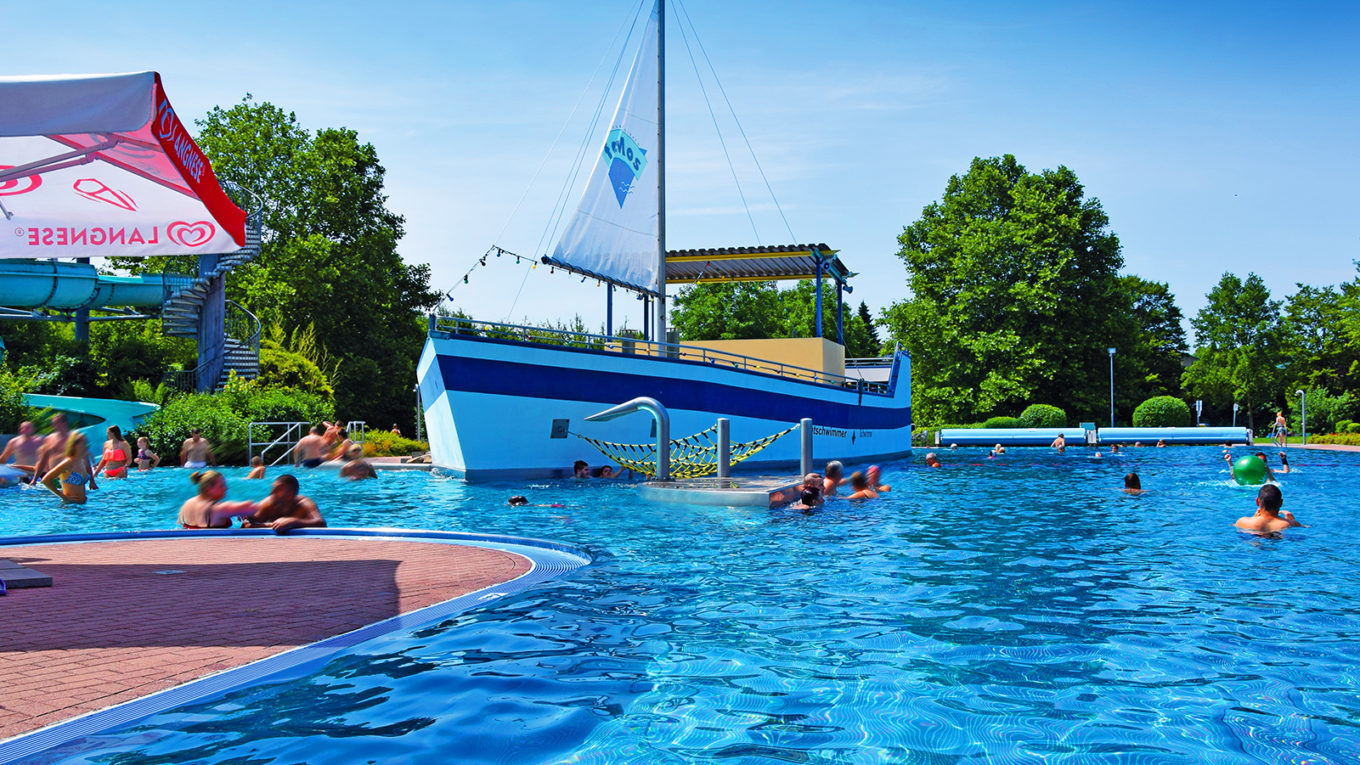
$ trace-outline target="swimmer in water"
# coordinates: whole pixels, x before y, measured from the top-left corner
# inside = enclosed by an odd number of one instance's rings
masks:
[[[871,487],[867,478],[864,473],[857,471],[852,473],[849,479],[851,486],[855,491],[846,498],[852,500],[871,499],[878,498],[878,493]]]
[[[1066,443],[1065,434],[1060,433],[1058,437],[1049,445],[1054,449],[1059,453],[1065,453]]]
[[[145,437],[137,438],[138,450],[136,457],[136,462],[139,471],[146,471],[158,466],[160,461],[159,455],[152,451],[149,446],[149,440]]]
[[[227,486],[225,478],[216,470],[195,471],[189,478],[197,488],[197,494],[182,504],[177,521],[182,529],[192,529],[232,528],[232,518],[248,516],[257,511],[257,504],[247,501],[225,501]]]
[[[1111,447],[1110,454],[1111,456],[1120,454],[1121,452],[1120,446],[1117,444],[1113,444]]]
[[[1163,439],[1159,439],[1156,444],[1156,448],[1165,448],[1167,445]]]
[[[837,489],[844,481],[844,468],[841,462],[833,460],[827,463],[825,473],[824,487],[822,492],[823,496],[828,497],[836,495]]]
[[[1291,471],[1287,456],[1283,451],[1279,455],[1281,463],[1280,473],[1290,473]]]
[[[883,493],[891,491],[891,487],[888,485],[881,484],[881,477],[882,471],[880,466],[876,465],[870,465],[865,472],[866,476],[870,484],[876,492]]]
[[[996,455],[1004,455],[1006,452],[1005,446],[999,443],[994,446],[993,451]]]
[[[1283,502],[1282,494],[1278,486],[1268,484],[1261,487],[1256,498],[1257,510],[1253,515],[1240,518],[1234,524],[1236,528],[1252,532],[1265,533],[1278,532],[1288,528],[1303,526],[1291,512],[1279,512]]]
[[[1269,467],[1267,458],[1265,453],[1257,451],[1254,455],[1259,458],[1266,467],[1266,477],[1267,481],[1275,481],[1276,477],[1273,470]]]
[[[1141,489],[1141,482],[1137,473],[1131,472],[1124,477],[1124,487],[1122,491],[1131,495],[1139,495],[1145,492]]]
[[[251,458],[251,464],[252,468],[245,480],[253,480],[265,478],[265,474],[266,468],[264,464],[262,456],[257,455]]]
[[[92,491],[97,489],[94,470],[89,458],[89,445],[86,436],[78,431],[70,431],[62,458],[54,464],[42,478],[42,484],[68,504],[84,504],[86,500],[86,483]]]
[[[927,454],[925,457],[925,463],[927,467],[934,468],[938,468],[942,466],[936,454],[932,452]]]

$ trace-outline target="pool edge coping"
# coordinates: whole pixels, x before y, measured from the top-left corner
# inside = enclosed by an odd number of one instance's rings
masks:
[[[206,702],[211,698],[267,682],[285,681],[303,675],[358,644],[403,630],[415,629],[516,594],[590,564],[594,559],[580,547],[550,540],[484,533],[391,528],[315,528],[292,531],[287,536],[367,538],[481,547],[517,554],[529,561],[529,569],[517,577],[319,640],[142,696],[0,740],[0,765],[36,755],[85,736],[96,735],[181,706]],[[57,544],[75,544],[106,541],[140,541],[171,538],[275,537],[271,529],[172,530],[76,533],[10,537],[0,537],[0,552],[7,548]]]

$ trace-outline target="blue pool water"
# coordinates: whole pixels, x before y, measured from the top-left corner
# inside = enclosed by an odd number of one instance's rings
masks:
[[[977,449],[941,453],[947,467],[928,471],[917,461],[886,466],[893,491],[877,503],[835,503],[819,513],[643,504],[628,484],[557,482],[475,485],[418,474],[384,474],[380,481],[349,485],[315,472],[303,475],[304,492],[317,498],[332,525],[418,527],[543,537],[583,545],[596,561],[570,577],[440,624],[362,644],[307,677],[247,689],[68,745],[42,761],[108,763],[276,763],[463,762],[679,763],[701,761],[828,763],[1355,762],[1360,754],[1360,534],[1355,518],[1360,489],[1360,455],[1294,451],[1298,472],[1280,477],[1286,504],[1309,526],[1270,540],[1237,533],[1230,524],[1253,509],[1254,490],[1231,485],[1217,447],[1177,447],[1094,461],[1085,450],[1018,449],[994,462]],[[167,470],[108,484],[86,508],[61,508],[37,492],[0,491],[0,534],[165,528],[188,491],[186,471]],[[1128,470],[1138,471],[1149,494],[1130,498],[1117,490]],[[514,492],[567,507],[510,509],[504,499]],[[232,497],[259,496],[265,487],[233,480]]]

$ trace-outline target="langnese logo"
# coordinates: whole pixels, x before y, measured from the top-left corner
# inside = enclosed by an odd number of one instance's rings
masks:
[[[193,248],[205,244],[215,236],[215,228],[211,223],[204,221],[192,223],[179,221],[168,224],[166,231],[168,238],[185,247]]]
[[[629,193],[646,166],[645,150],[640,147],[633,138],[622,129],[616,128],[609,133],[602,154],[609,163],[608,176],[620,207],[622,207]]]

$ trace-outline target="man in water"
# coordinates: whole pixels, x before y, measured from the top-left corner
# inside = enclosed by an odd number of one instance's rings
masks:
[[[313,469],[323,463],[322,453],[323,445],[322,428],[313,425],[310,429],[309,434],[300,439],[294,449],[294,464]]]
[[[246,477],[247,480],[265,479],[266,467],[264,464],[262,456],[257,455],[251,458],[251,470]]]
[[[1060,453],[1064,453],[1066,445],[1065,433],[1060,433],[1058,437],[1049,445]]]
[[[879,493],[890,492],[891,486],[881,484],[881,477],[882,471],[880,466],[876,465],[870,465],[865,472],[867,477],[874,490]]]
[[[1139,495],[1143,493],[1140,478],[1137,473],[1130,472],[1126,475],[1124,481],[1124,492],[1131,495]]]
[[[590,478],[590,473],[588,463],[583,460],[576,460],[573,465],[573,472],[574,478],[581,479],[586,479]]]
[[[838,487],[844,482],[844,468],[842,462],[833,460],[827,463],[825,471],[825,476],[822,494],[827,497],[835,495]]]
[[[1249,531],[1270,533],[1281,531],[1288,528],[1302,526],[1290,512],[1279,513],[1283,501],[1281,492],[1278,486],[1268,484],[1261,487],[1256,498],[1257,510],[1252,516],[1239,518],[1235,523],[1235,527]]]
[[[341,476],[350,480],[360,480],[372,478],[377,479],[377,473],[369,461],[364,458],[362,445],[354,444],[347,455],[347,461],[340,471]]]
[[[195,427],[191,432],[191,437],[183,442],[181,452],[181,463],[184,468],[201,469],[215,463],[215,456],[213,452],[211,443],[201,436],[201,429]]]
[[[269,496],[260,502],[254,514],[243,518],[243,527],[270,527],[280,535],[297,528],[312,527],[326,527],[326,523],[314,501],[299,494],[299,485],[297,479],[289,474],[284,474],[274,480]]]
[[[58,412],[52,416],[51,421],[52,432],[43,440],[38,452],[37,460],[35,464],[35,478],[44,475],[51,466],[62,460],[69,436],[68,422],[65,414]]]
[[[941,465],[936,454],[932,452],[927,454],[925,457],[926,466],[932,468],[939,468]]]
[[[23,421],[19,427],[19,435],[9,441],[0,454],[0,465],[4,465],[12,459],[17,466],[36,467],[39,461],[39,456],[43,439],[35,434],[35,425],[29,421]]]
[[[1259,451],[1253,454],[1260,459],[1265,466],[1266,474],[1266,481],[1275,481],[1276,477],[1273,470],[1269,467],[1267,458],[1265,453]]]

